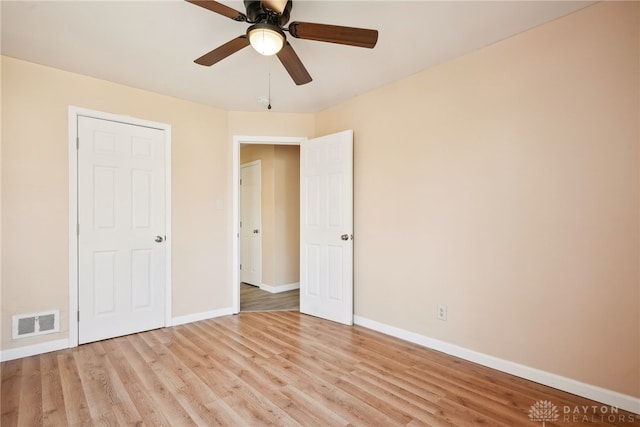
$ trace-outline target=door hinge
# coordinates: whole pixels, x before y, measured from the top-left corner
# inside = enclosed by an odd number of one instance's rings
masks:
[[[79,236],[80,231],[79,222],[77,225],[77,235]]]
[[[76,148],[78,151],[79,147],[79,137],[77,137],[76,140]]]
[[[242,264],[240,264],[239,269],[242,270]]]
[[[79,323],[80,320],[80,312],[78,309],[77,314],[77,319]]]

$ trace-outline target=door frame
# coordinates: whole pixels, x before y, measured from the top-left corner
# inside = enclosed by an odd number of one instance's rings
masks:
[[[78,325],[78,288],[79,284],[78,275],[79,271],[78,261],[79,251],[77,234],[78,228],[78,159],[77,152],[78,130],[77,120],[81,116],[162,130],[165,137],[165,205],[166,254],[165,259],[165,327],[172,325],[171,261],[172,255],[171,244],[172,240],[171,227],[171,138],[171,125],[162,123],[73,106],[68,106],[68,128],[69,216],[68,236],[69,250],[69,308],[68,312],[69,330],[69,348],[77,347],[79,342]]]
[[[281,137],[259,136],[234,135],[232,145],[232,222],[232,232],[231,236],[232,244],[232,281],[231,285],[232,293],[232,313],[237,315],[240,311],[240,253],[239,234],[240,208],[239,204],[240,200],[240,188],[239,184],[240,176],[240,144],[286,145],[295,145],[299,146],[301,142],[308,140],[308,137]]]

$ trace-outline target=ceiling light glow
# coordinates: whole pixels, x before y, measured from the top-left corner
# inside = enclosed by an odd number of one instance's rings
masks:
[[[247,36],[252,47],[259,53],[266,56],[270,56],[276,54],[283,48],[285,41],[284,33],[277,27],[269,24],[255,24],[247,29]]]

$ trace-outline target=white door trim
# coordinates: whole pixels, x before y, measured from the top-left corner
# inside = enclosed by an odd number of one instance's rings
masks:
[[[171,125],[120,115],[91,110],[73,106],[69,106],[68,111],[69,207],[69,225],[68,229],[69,245],[69,308],[68,312],[69,326],[69,348],[78,346],[78,322],[77,318],[78,306],[78,242],[77,235],[78,213],[78,162],[76,146],[78,135],[78,117],[82,116],[163,130],[165,137],[165,171],[166,187],[165,200],[166,222],[166,261],[165,270],[166,276],[165,285],[165,326],[171,326],[172,301],[171,284],[171,249],[172,245],[171,222]]]
[[[232,216],[233,220],[232,229],[232,282],[231,286],[232,292],[232,311],[235,315],[240,312],[240,276],[239,263],[240,255],[239,234],[240,208],[239,204],[240,198],[240,190],[239,186],[240,172],[240,145],[249,143],[254,144],[279,145],[300,145],[301,141],[306,141],[308,137],[278,137],[233,135],[232,152]]]

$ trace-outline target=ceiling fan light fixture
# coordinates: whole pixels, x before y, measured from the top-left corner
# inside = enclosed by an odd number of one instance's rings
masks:
[[[264,23],[258,23],[248,28],[247,33],[251,46],[259,53],[266,56],[270,56],[279,52],[283,47],[285,43],[285,35],[278,27]]]

